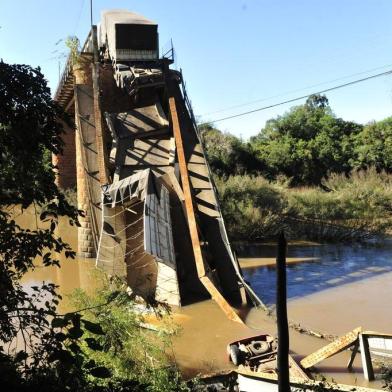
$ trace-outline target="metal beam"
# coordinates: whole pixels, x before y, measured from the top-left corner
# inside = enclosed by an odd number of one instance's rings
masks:
[[[186,161],[180,126],[177,113],[176,105],[174,97],[170,97],[169,102],[173,131],[177,149],[177,153],[183,190],[187,219],[198,276],[201,282],[216,302],[225,313],[229,319],[237,322],[244,323],[231,306],[226,300],[216,287],[211,277],[211,273],[203,258],[197,225],[194,205],[192,197],[190,180]]]
[[[346,368],[351,369],[357,353],[359,348],[359,342],[358,339],[353,348],[353,350],[349,361]]]

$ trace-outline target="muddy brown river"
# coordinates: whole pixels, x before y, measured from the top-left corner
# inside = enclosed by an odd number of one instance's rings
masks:
[[[332,334],[342,334],[358,326],[390,333],[392,328],[392,315],[389,309],[392,298],[392,266],[391,247],[372,248],[307,245],[289,247],[289,254],[287,274],[288,280],[288,310],[290,319],[307,327]],[[242,312],[245,320],[245,325],[229,321],[213,301],[209,300],[173,310],[172,319],[180,328],[180,333],[173,337],[170,352],[185,376],[190,377],[198,374],[230,369],[226,353],[227,344],[240,338],[263,333],[276,334],[275,323],[262,310],[254,309]],[[40,267],[25,276],[23,283],[27,287],[47,280],[60,285],[60,292],[65,298],[61,304],[62,310],[70,309],[65,297],[76,288],[90,290],[94,288],[94,259],[76,259],[74,260],[61,260],[61,268]],[[271,306],[274,302],[275,288],[274,247],[264,246],[252,251],[240,260],[246,278],[265,302]],[[347,372],[346,365],[350,355],[347,351],[322,362],[316,369],[323,375],[338,382],[367,386],[380,387],[381,381],[368,383],[363,379],[360,356],[356,358],[352,372]],[[324,340],[301,334],[291,329],[290,334],[290,348],[294,358],[300,359],[326,344]],[[58,234],[76,249],[77,230],[64,221],[60,224]],[[17,222],[25,227],[34,227],[36,221],[33,211],[26,211],[17,218]]]

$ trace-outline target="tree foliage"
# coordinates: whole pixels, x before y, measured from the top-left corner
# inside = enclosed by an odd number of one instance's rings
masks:
[[[243,142],[238,138],[228,133],[223,133],[209,124],[204,124],[200,129],[208,160],[214,172],[219,175],[241,174],[248,173],[254,173],[262,169],[262,164],[253,154],[248,144]]]
[[[361,125],[346,121],[333,115],[325,96],[310,96],[304,105],[292,108],[288,113],[268,121],[265,127],[256,137],[252,138],[251,143],[257,157],[266,164],[269,170],[269,175],[273,177],[280,173],[292,178],[294,184],[320,184],[322,179],[330,172],[341,173],[349,173],[352,168],[351,164],[354,153],[354,140],[362,129]]]
[[[67,257],[74,258],[74,252],[56,233],[59,216],[67,216],[71,224],[77,224],[77,210],[70,206],[55,185],[53,168],[47,159],[48,153],[60,153],[62,145],[61,135],[62,129],[61,120],[66,118],[51,98],[49,88],[39,68],[35,69],[26,65],[12,65],[0,62],[0,198],[0,312],[0,336],[1,368],[12,368],[15,375],[19,375],[19,387],[23,390],[23,385],[46,375],[54,371],[54,356],[65,352],[63,343],[49,321],[56,316],[56,310],[60,299],[54,284],[47,283],[27,289],[21,283],[24,274],[37,267],[37,260],[41,259],[44,266],[59,266],[58,254],[63,253]],[[29,207],[40,209],[42,213],[37,219],[39,222],[34,230],[18,226],[13,217],[18,211],[22,212]],[[66,363],[64,353],[62,358],[56,358],[62,363]]]
[[[60,136],[63,130],[61,119],[66,120],[65,115],[52,99],[45,79],[39,68],[35,69],[27,65],[10,65],[0,61],[0,177],[1,197],[0,201],[1,205],[20,204],[24,209],[34,202],[44,205],[56,198],[56,204],[53,208],[62,213],[75,217],[75,213],[60,195],[54,182],[54,173],[49,169],[47,160],[44,155],[48,152],[53,153],[60,153],[63,143]]]
[[[315,95],[308,98],[305,104],[291,108],[287,113],[269,120],[259,134],[253,137],[248,141],[244,141],[228,133],[223,133],[209,124],[204,124],[201,128],[204,144],[211,167],[216,174],[225,176],[243,174],[262,175],[268,179],[273,180],[282,175],[291,178],[291,185],[322,185],[322,179],[332,173],[342,173],[346,175],[353,170],[364,169],[371,167],[388,172],[392,172],[392,117],[378,122],[372,122],[364,126],[338,117],[334,115],[325,96]]]
[[[378,170],[385,170],[392,173],[392,117],[390,117],[378,122],[372,122],[364,126],[361,132],[356,137],[354,140],[355,148],[356,153],[352,160],[355,167],[360,168],[374,167]]]

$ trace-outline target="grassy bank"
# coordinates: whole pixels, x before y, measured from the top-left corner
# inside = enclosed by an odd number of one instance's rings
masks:
[[[347,176],[340,174],[333,174],[328,178],[323,180],[321,187],[299,187],[291,188],[288,179],[281,179],[271,182],[259,176],[240,175],[215,178],[220,196],[222,209],[227,225],[230,237],[236,240],[258,241],[272,239],[283,227],[291,239],[302,239],[318,241],[364,241],[382,237],[392,230],[392,175],[382,172],[378,174],[374,168],[366,171],[356,171]]]

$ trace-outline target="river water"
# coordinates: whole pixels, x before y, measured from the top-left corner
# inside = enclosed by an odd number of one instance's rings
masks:
[[[391,332],[392,318],[389,305],[392,299],[392,266],[391,247],[374,248],[322,245],[308,245],[304,246],[289,246],[287,275],[288,279],[288,301],[289,318],[307,327],[317,330],[334,334],[342,334],[360,325],[367,329]],[[170,352],[185,376],[231,369],[226,353],[227,344],[238,339],[262,333],[276,334],[275,322],[261,310],[253,309],[244,313],[245,325],[229,321],[213,301],[210,300],[173,310],[172,319],[180,328],[180,333],[173,337]],[[60,285],[60,292],[65,298],[61,305],[62,311],[70,309],[65,297],[77,287],[92,291],[95,285],[94,274],[94,259],[60,259],[61,268],[38,267],[34,272],[26,274],[23,283],[27,287],[47,280]],[[272,246],[248,247],[240,261],[246,278],[265,302],[270,305],[274,304],[275,286],[275,271],[273,267],[276,248]],[[351,373],[345,367],[349,357],[349,352],[344,352],[323,362],[317,369],[324,375],[339,382],[361,385],[370,385],[363,380],[360,359],[358,355]],[[290,330],[290,347],[293,357],[300,359],[326,344],[324,340],[300,334]],[[77,239],[76,228],[72,227],[64,219],[59,226],[58,234],[75,248]],[[26,211],[17,218],[17,222],[24,227],[34,228],[36,224],[35,215],[33,211]],[[376,381],[371,386],[379,387],[381,383]]]
[[[392,247],[390,243],[382,247],[369,247],[357,245],[326,245],[288,246],[287,288],[289,317],[311,328],[335,334],[340,334],[360,325],[369,330],[376,330],[384,332],[392,332],[392,313],[390,309],[392,298]],[[242,258],[241,263],[245,277],[267,305],[274,305],[276,293],[274,259],[275,246],[262,246],[252,250],[252,258]],[[260,253],[259,266],[255,266],[256,253]],[[291,264],[292,259],[297,262]]]

